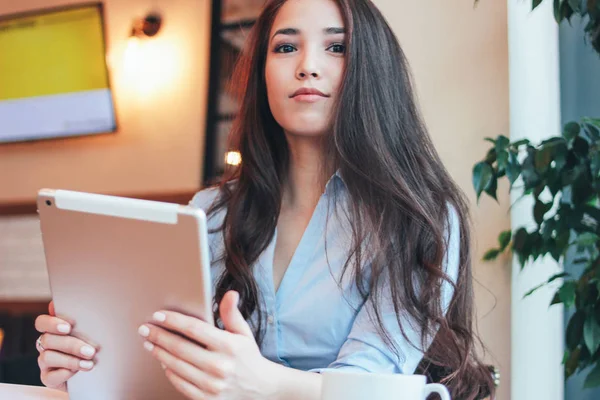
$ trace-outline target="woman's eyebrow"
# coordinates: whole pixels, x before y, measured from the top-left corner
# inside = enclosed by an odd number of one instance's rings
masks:
[[[341,27],[330,27],[324,29],[324,33],[331,35],[340,34],[344,34],[345,32],[345,28]]]
[[[279,35],[291,35],[291,36],[300,34],[300,30],[296,28],[283,28],[277,30],[272,37],[271,40],[276,36]],[[345,28],[339,27],[329,27],[323,29],[323,32],[328,35],[343,34],[345,33]]]

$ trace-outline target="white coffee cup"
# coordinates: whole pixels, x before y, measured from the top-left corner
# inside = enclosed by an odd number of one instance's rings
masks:
[[[322,373],[323,377],[321,400],[426,400],[429,394],[438,393],[442,400],[451,400],[450,394],[445,386],[441,384],[427,384],[425,375],[381,374],[327,370]]]

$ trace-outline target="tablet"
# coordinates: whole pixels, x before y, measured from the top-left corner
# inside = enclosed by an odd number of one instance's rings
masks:
[[[73,335],[99,347],[93,371],[78,373],[68,381],[69,400],[84,400],[185,399],[167,379],[159,363],[143,347],[143,338],[138,335],[138,326],[149,321],[155,311],[163,309],[176,311],[202,319],[213,324],[209,247],[207,237],[206,216],[202,210],[181,205],[70,191],[42,189],[38,194],[38,209],[51,291],[57,316],[73,323]]]

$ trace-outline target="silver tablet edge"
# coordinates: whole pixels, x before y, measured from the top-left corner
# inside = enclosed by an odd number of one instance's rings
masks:
[[[38,197],[43,196],[49,196],[54,198],[55,206],[60,209],[103,215],[134,219],[169,224],[176,224],[178,220],[178,211],[182,206],[175,204],[165,203],[147,200],[135,199],[104,195],[65,190],[41,189],[38,193]]]

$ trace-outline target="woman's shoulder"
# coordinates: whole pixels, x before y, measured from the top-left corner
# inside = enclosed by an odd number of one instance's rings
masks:
[[[202,209],[206,211],[212,206],[219,197],[220,193],[220,188],[217,186],[204,189],[196,193],[190,201],[189,204],[191,207],[198,208]]]
[[[228,205],[224,204],[215,209],[211,209],[218,203],[221,198],[222,192],[220,186],[214,186],[202,190],[196,193],[190,201],[188,206],[201,209],[207,214],[207,221],[209,230],[220,230],[226,214]]]

